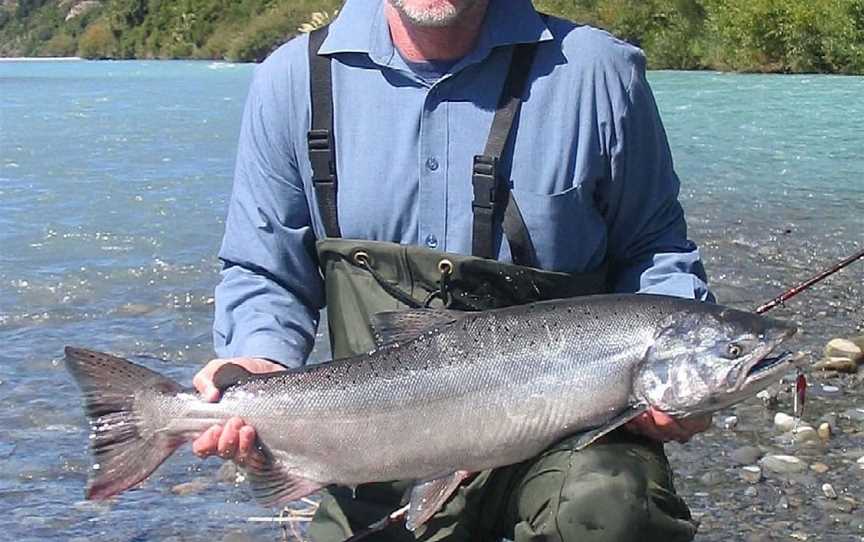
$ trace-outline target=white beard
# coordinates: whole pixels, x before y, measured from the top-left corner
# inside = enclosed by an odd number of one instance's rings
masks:
[[[415,25],[425,27],[444,27],[449,26],[458,19],[461,14],[475,5],[478,0],[463,0],[453,5],[443,0],[430,7],[419,7],[415,5],[409,0],[388,0],[393,7]]]

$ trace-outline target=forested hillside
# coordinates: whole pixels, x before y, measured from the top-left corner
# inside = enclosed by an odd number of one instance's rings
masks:
[[[535,0],[537,7],[546,11],[603,27],[646,49],[653,68],[738,70],[743,71],[864,73],[864,0]],[[58,56],[79,55],[91,58],[201,58],[239,60],[258,60],[313,19],[313,13],[333,14],[343,2],[337,0],[0,0],[0,56]]]

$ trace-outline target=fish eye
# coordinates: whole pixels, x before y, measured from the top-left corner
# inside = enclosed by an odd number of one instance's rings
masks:
[[[733,359],[737,358],[741,356],[743,352],[743,348],[739,344],[735,343],[730,343],[727,347],[727,353],[730,358]]]

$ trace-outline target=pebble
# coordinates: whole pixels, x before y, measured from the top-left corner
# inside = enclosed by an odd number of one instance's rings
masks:
[[[826,422],[822,422],[824,423],[820,424],[817,430],[818,437],[823,440],[827,440],[831,438],[832,432],[830,424]]]
[[[843,513],[849,513],[853,512],[856,508],[856,504],[848,498],[845,497],[832,502],[832,507],[835,511]]]
[[[718,485],[724,481],[724,477],[721,472],[712,470],[707,472],[700,477],[700,482],[704,485],[709,487]]]
[[[774,418],[774,423],[777,428],[784,432],[788,432],[792,430],[795,426],[796,421],[794,417],[782,412],[777,412]]]
[[[786,455],[768,455],[761,459],[760,464],[764,469],[780,474],[798,473],[804,471],[808,468],[807,464],[797,457]]]
[[[859,363],[864,362],[864,351],[854,342],[850,340],[837,338],[839,339],[833,339],[827,343],[824,351],[826,357],[846,358],[854,362]]]
[[[850,419],[851,421],[860,422],[864,422],[864,409],[860,408],[854,408],[844,411],[841,415],[842,417]]]
[[[819,418],[819,423],[828,423],[831,427],[836,427],[838,418],[837,414],[835,412],[827,413]]]
[[[746,446],[744,447],[738,448],[731,452],[730,456],[729,456],[732,462],[737,465],[753,465],[764,455],[761,449],[755,446]]]
[[[825,483],[821,488],[823,493],[827,498],[832,500],[837,499],[838,496],[835,490],[831,484]]]
[[[862,457],[857,460],[857,463],[859,467],[859,468],[864,469],[864,457]]]
[[[821,389],[824,395],[837,395],[841,393],[841,389],[839,387],[830,385],[822,385]]]
[[[759,466],[755,465],[751,465],[741,468],[740,475],[743,480],[751,484],[756,484],[762,480],[762,470]]]
[[[792,431],[792,436],[794,441],[800,444],[819,441],[819,437],[816,430],[807,425],[803,425],[796,428]]]
[[[745,496],[750,497],[754,497],[758,495],[758,491],[755,487],[751,486],[750,486],[745,489],[744,494]]]
[[[171,489],[172,493],[181,496],[185,496],[199,493],[208,487],[209,483],[205,480],[200,479],[196,479],[191,481],[175,485]]]
[[[757,393],[756,397],[762,401],[764,407],[771,407],[779,403],[779,393],[780,391],[778,386],[773,386]]]
[[[833,513],[848,514],[852,512],[854,508],[852,504],[841,498],[834,500],[821,500],[816,502],[815,504],[824,511],[828,513]]]
[[[824,474],[830,470],[830,466],[820,462],[818,462],[811,465],[810,469],[819,474]]]
[[[739,420],[737,416],[729,416],[724,419],[722,424],[724,429],[729,430],[734,430],[737,425]]]
[[[819,371],[833,371],[841,373],[853,374],[858,371],[858,362],[844,357],[829,357],[819,361],[813,365],[813,369]]]
[[[848,449],[844,448],[836,452],[836,456],[843,458],[848,459],[852,461],[857,461],[864,453],[864,448],[860,448]]]

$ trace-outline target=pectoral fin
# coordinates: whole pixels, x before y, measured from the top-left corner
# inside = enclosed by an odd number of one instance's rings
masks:
[[[579,434],[579,438],[576,442],[576,449],[581,450],[590,445],[600,438],[620,427],[637,417],[648,409],[643,405],[631,406],[623,412],[617,415],[605,424],[593,429]]]
[[[306,496],[315,492],[322,488],[324,484],[308,479],[291,472],[265,452],[266,462],[244,466],[254,498],[263,505],[277,507]]]
[[[227,363],[219,368],[214,374],[212,379],[215,386],[221,393],[233,386],[244,383],[255,378],[255,375],[239,365],[232,363]]]
[[[411,491],[409,507],[406,517],[406,529],[413,531],[430,519],[444,504],[462,482],[470,473],[463,471],[457,471],[447,476],[418,483]]]

